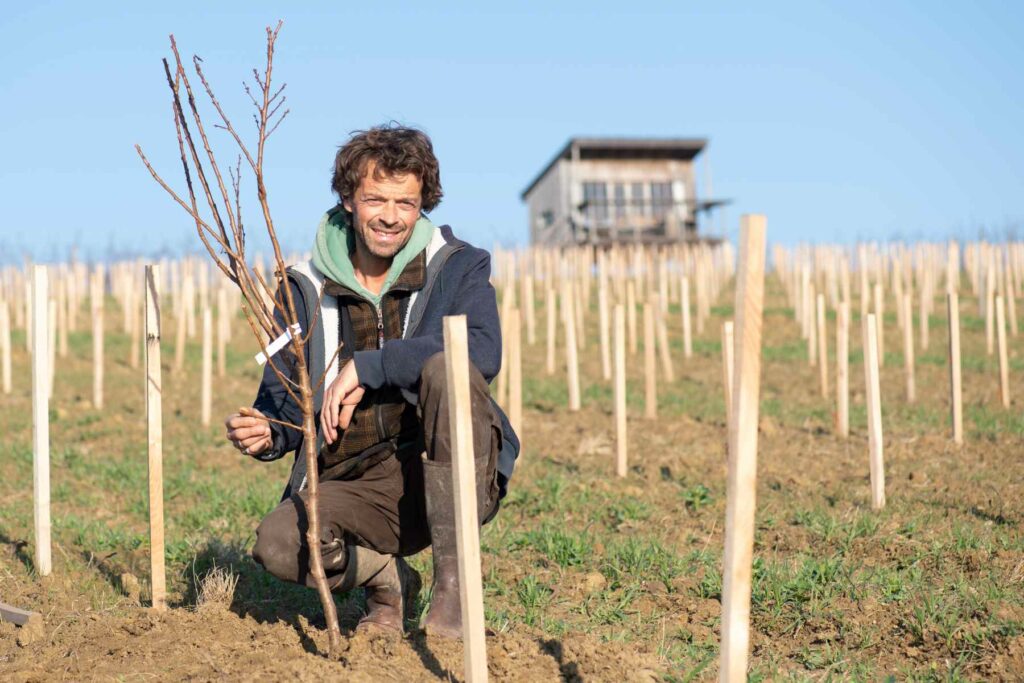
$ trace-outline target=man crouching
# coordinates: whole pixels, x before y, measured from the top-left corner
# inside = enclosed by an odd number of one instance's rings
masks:
[[[423,627],[430,634],[459,638],[462,633],[451,467],[451,447],[442,326],[443,316],[465,314],[468,328],[474,454],[479,518],[485,523],[495,516],[511,476],[520,445],[504,414],[490,398],[488,386],[500,367],[501,339],[495,292],[489,281],[489,254],[456,238],[448,226],[436,227],[423,215],[436,207],[442,196],[438,163],[427,135],[415,129],[387,125],[356,133],[337,153],[331,187],[341,201],[320,220],[310,261],[289,268],[287,274],[303,331],[313,324],[305,359],[314,384],[326,369],[323,394],[315,397],[319,413],[318,454],[319,508],[321,524],[320,552],[329,585],[337,593],[365,587],[367,610],[357,628],[381,627],[402,632],[405,612],[420,587],[420,577],[402,558],[433,546],[433,595]],[[278,578],[313,587],[306,541],[306,459],[297,455],[281,502],[259,525],[252,557]],[[244,454],[266,462],[302,450],[302,433],[262,418],[301,424],[301,411],[268,366],[252,408],[226,418],[227,438]]]

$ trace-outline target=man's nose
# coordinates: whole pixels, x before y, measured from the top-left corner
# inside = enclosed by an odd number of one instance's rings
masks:
[[[380,216],[380,220],[387,225],[394,225],[398,220],[398,213],[396,204],[392,202],[386,202]]]

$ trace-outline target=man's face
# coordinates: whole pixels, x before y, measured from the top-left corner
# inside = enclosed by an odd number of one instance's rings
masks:
[[[413,228],[420,215],[422,192],[422,181],[413,174],[383,176],[379,179],[374,177],[376,163],[370,160],[365,174],[353,198],[344,200],[343,205],[353,216],[357,245],[374,257],[385,259],[390,259],[399,252],[412,235]]]

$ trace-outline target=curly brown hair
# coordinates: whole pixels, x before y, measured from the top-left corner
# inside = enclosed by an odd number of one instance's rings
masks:
[[[438,160],[434,154],[431,140],[423,131],[391,122],[364,130],[353,131],[349,141],[339,149],[336,155],[331,183],[332,190],[336,193],[341,201],[352,197],[365,175],[370,161],[376,162],[373,174],[377,180],[393,175],[414,174],[422,183],[421,203],[423,212],[429,212],[439,204],[443,195],[440,179]]]

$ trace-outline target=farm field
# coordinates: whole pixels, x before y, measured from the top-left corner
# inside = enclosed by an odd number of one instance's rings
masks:
[[[766,278],[752,615],[751,680],[1019,680],[1024,677],[1024,419],[1019,399],[1001,408],[996,357],[986,353],[985,330],[974,298],[961,297],[965,444],[956,448],[950,437],[945,305],[930,317],[931,348],[917,351],[917,403],[907,404],[895,313],[886,314],[887,349],[881,375],[887,505],[871,511],[860,319],[856,306],[851,327],[849,439],[833,435],[833,398],[823,399],[779,277]],[[281,679],[426,680],[462,678],[462,654],[459,645],[413,636],[347,636],[342,662],[326,661],[326,633],[316,593],[272,579],[248,557],[257,523],[277,502],[291,462],[261,463],[242,458],[223,438],[222,417],[251,401],[260,377],[249,332],[238,318],[227,358],[227,376],[214,380],[214,424],[200,427],[199,339],[189,340],[184,374],[172,373],[173,334],[164,334],[164,465],[169,604],[166,613],[149,611],[145,409],[142,370],[129,368],[129,338],[108,324],[105,410],[92,408],[91,335],[71,333],[69,355],[59,363],[51,407],[53,575],[39,578],[33,568],[31,382],[23,330],[14,335],[14,392],[0,398],[0,600],[44,614],[43,629],[28,633],[0,623],[0,678],[7,680]],[[501,513],[481,533],[490,674],[495,680],[676,681],[711,679],[717,674],[726,470],[726,419],[722,385],[720,323],[732,317],[733,289],[723,289],[689,359],[683,359],[679,304],[671,305],[668,326],[676,381],[658,383],[658,420],[644,419],[642,351],[628,357],[629,467],[626,478],[615,477],[612,388],[601,380],[596,307],[586,315],[586,346],[581,355],[582,410],[569,413],[563,355],[555,375],[544,372],[544,325],[523,355],[524,448]],[[360,592],[338,597],[343,631],[350,632],[362,609]],[[1010,386],[1024,390],[1020,336],[1010,343]],[[430,558],[424,553],[411,560],[429,585]],[[108,298],[108,320],[118,320],[119,307]],[[834,318],[830,315],[829,353],[834,354]]]

